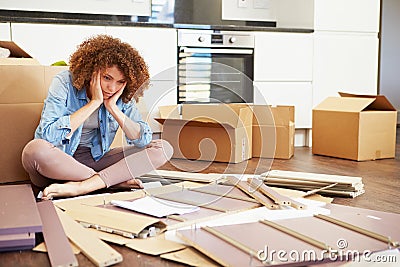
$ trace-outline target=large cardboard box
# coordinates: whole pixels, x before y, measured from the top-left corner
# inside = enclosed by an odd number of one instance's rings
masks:
[[[0,183],[30,180],[22,166],[21,159],[22,150],[26,144],[33,139],[35,130],[39,122],[44,100],[47,95],[48,88],[53,76],[67,67],[56,67],[44,66],[37,64],[33,64],[32,59],[28,58],[19,58],[17,59],[8,58],[0,60],[0,126],[0,145],[1,149],[0,158]]]
[[[336,157],[360,161],[371,160],[395,157],[396,133],[397,111],[387,99],[384,95],[357,95],[344,93],[340,93],[340,97],[329,97],[322,102],[313,109],[312,136],[312,153],[315,154]]]
[[[294,154],[294,144],[295,124],[294,120],[295,110],[294,106],[278,106],[274,107],[266,105],[254,105],[253,110],[252,145],[252,153],[253,157],[277,158],[280,159],[290,159]]]
[[[252,112],[251,107],[241,104],[185,104],[178,106],[167,106],[159,107],[161,118],[155,119],[162,124],[162,138],[170,142],[174,149],[173,157],[186,159],[236,163],[246,160],[252,157]]]

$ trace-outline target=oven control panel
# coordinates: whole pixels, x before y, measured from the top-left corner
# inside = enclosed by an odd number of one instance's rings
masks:
[[[223,47],[246,48],[254,48],[254,36],[251,32],[227,31],[215,32],[212,30],[187,30],[183,29],[178,31],[178,46],[207,47]]]

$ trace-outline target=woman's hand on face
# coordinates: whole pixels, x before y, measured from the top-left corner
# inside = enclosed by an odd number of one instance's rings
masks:
[[[122,94],[127,83],[125,82],[123,86],[122,86],[120,90],[119,90],[113,95],[109,98],[104,100],[104,106],[105,104],[106,109],[110,110],[111,108],[116,107],[116,104],[118,100]]]
[[[100,104],[103,103],[103,94],[100,81],[100,71],[99,71],[92,73],[92,77],[90,83],[90,93],[91,101],[96,101],[100,103]]]

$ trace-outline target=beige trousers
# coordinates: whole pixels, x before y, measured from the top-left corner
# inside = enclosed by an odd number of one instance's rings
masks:
[[[151,147],[139,148],[132,146],[121,147],[115,148],[106,153],[98,162],[94,160],[90,152],[90,148],[80,146],[72,157],[50,143],[42,139],[34,139],[27,144],[24,149],[22,155],[22,162],[23,166],[28,173],[33,184],[39,188],[43,188],[53,183],[58,183],[61,181],[81,181],[90,178],[97,173],[108,187],[140,176],[153,170],[165,164],[172,156],[173,150],[170,144],[166,141],[162,139],[162,147]]]

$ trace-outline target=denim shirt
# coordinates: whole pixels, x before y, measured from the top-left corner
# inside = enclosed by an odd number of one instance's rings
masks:
[[[71,136],[67,137],[71,131],[70,116],[72,114],[88,103],[86,89],[78,90],[72,85],[72,77],[69,70],[65,70],[55,76],[49,88],[48,96],[45,100],[41,116],[40,122],[35,132],[35,138],[46,140],[66,153],[72,156],[75,152],[80,142],[83,124],[79,126]],[[91,153],[93,157],[97,162],[105,153],[109,151],[111,144],[119,127],[118,123],[102,104],[99,109],[99,116],[100,133],[92,140]],[[117,102],[117,106],[126,116],[140,125],[140,138],[133,140],[126,138],[127,144],[139,147],[143,147],[150,143],[152,139],[152,132],[148,124],[142,120],[141,116],[133,100],[124,104],[120,97]]]

